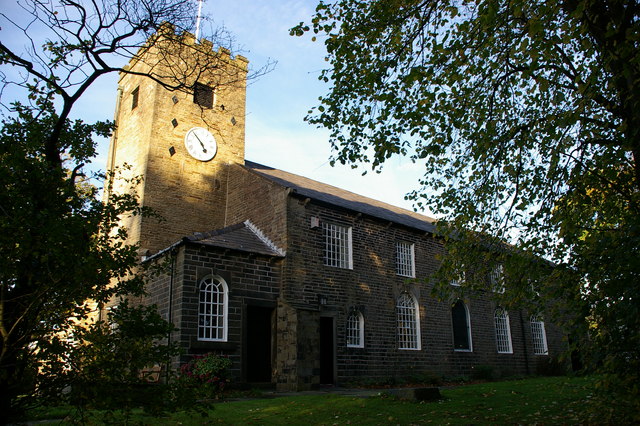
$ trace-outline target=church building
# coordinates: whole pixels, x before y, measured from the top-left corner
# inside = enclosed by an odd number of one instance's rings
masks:
[[[267,383],[281,390],[307,390],[321,385],[417,378],[427,375],[454,376],[470,375],[474,368],[487,366],[504,375],[533,374],[563,349],[562,332],[531,311],[507,311],[496,305],[489,290],[460,299],[439,301],[432,297],[428,278],[439,268],[438,255],[445,251],[444,241],[435,232],[434,219],[294,174],[244,159],[247,59],[184,34],[182,49],[194,49],[193,59],[204,55],[217,63],[211,70],[190,74],[184,90],[170,90],[161,78],[151,79],[141,74],[161,68],[166,56],[154,53],[154,46],[142,51],[129,65],[129,73],[121,73],[118,92],[117,129],[111,140],[108,168],[144,178],[136,189],[142,205],[154,209],[163,219],[135,216],[125,222],[132,242],[139,242],[142,262],[165,265],[162,273],[151,276],[144,303],[157,305],[161,314],[179,329],[170,338],[180,343],[185,352],[175,364],[187,362],[194,355],[212,352],[230,357],[234,383]],[[125,190],[125,185],[116,183],[115,190]]]

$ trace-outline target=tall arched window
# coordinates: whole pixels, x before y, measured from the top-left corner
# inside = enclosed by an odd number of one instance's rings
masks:
[[[364,348],[364,318],[361,312],[354,310],[349,315],[347,319],[346,329],[347,339],[347,347]]]
[[[534,354],[539,355],[547,355],[548,351],[545,328],[544,323],[539,316],[533,315],[530,320]]]
[[[510,332],[509,317],[507,311],[501,308],[497,308],[494,313],[494,318],[496,337],[497,353],[513,353],[511,337]]]
[[[471,351],[472,349],[470,321],[468,311],[466,306],[460,299],[452,306],[452,320],[454,340],[454,350],[459,351]]]
[[[200,281],[199,292],[198,334],[198,340],[209,341],[227,341],[228,288],[226,283],[222,278],[210,275],[204,278]]]
[[[397,300],[396,308],[397,314],[398,348],[408,350],[419,350],[421,345],[420,340],[420,332],[419,313],[417,301],[407,293],[403,293]]]

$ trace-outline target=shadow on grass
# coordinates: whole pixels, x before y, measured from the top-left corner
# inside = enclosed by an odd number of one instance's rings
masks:
[[[353,395],[339,395],[330,393],[269,398],[237,399],[216,403],[213,410],[208,411],[203,415],[192,411],[176,412],[163,417],[151,417],[136,409],[127,420],[118,416],[118,412],[90,412],[86,419],[89,424],[117,423],[124,421],[136,424],[199,425],[208,424],[258,424],[265,425],[288,424],[342,424],[361,425],[390,423],[399,424],[494,424],[498,423],[541,424],[574,424],[583,422],[584,406],[592,396],[594,378],[545,377],[475,384],[442,389],[443,400],[418,403],[401,400],[390,396],[382,391],[366,398]],[[38,415],[29,419],[61,418],[72,413],[72,409],[66,412],[58,408],[57,415],[52,411],[40,411]]]

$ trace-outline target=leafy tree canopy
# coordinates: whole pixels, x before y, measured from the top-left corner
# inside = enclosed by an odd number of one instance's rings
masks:
[[[3,416],[9,416],[38,398],[44,400],[48,390],[60,388],[65,371],[71,368],[64,361],[74,347],[69,339],[96,305],[86,302],[107,303],[112,297],[143,293],[143,280],[134,270],[137,260],[137,247],[125,244],[126,231],[117,228],[119,218],[124,215],[144,213],[133,196],[112,194],[104,204],[97,196],[99,190],[76,175],[79,169],[53,168],[44,153],[43,141],[50,134],[59,117],[46,108],[38,113],[16,103],[17,117],[4,120],[0,134],[0,271],[0,385],[3,389],[2,404]],[[57,140],[63,158],[69,156],[79,162],[94,155],[93,136],[109,133],[112,127],[106,123],[88,124],[66,120]]]
[[[334,162],[369,165],[376,171],[393,155],[404,155],[424,165],[425,174],[417,190],[408,195],[419,208],[427,206],[439,216],[442,233],[449,237],[449,257],[442,266],[443,281],[463,265],[480,269],[503,263],[508,289],[501,302],[532,301],[536,292],[562,302],[561,311],[575,320],[574,327],[584,328],[584,315],[589,315],[591,335],[581,343],[595,365],[605,365],[605,370],[637,379],[640,363],[640,327],[638,305],[640,281],[640,6],[636,0],[476,1],[397,0],[389,1],[338,0],[334,2],[320,2],[310,24],[301,23],[290,31],[294,36],[310,32],[324,40],[329,66],[319,77],[331,87],[305,119],[330,130]],[[556,268],[539,267],[541,257],[555,262]],[[638,400],[637,388],[630,387],[629,401]],[[540,288],[532,293],[529,278]],[[510,251],[501,250],[505,242],[513,245]]]

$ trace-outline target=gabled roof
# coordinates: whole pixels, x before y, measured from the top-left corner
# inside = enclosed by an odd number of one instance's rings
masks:
[[[246,252],[276,257],[284,257],[285,252],[279,248],[258,229],[254,224],[247,220],[247,221],[217,230],[201,233],[196,233],[190,236],[183,238],[183,241],[202,245],[229,249]]]
[[[435,233],[435,224],[436,220],[430,217],[347,191],[339,188],[297,175],[249,161],[245,161],[245,167],[250,170],[282,186],[290,189],[298,195],[381,219],[431,233]]]
[[[148,257],[143,258],[143,262],[149,261],[164,254],[181,245],[189,243],[256,254],[274,257],[285,257],[285,251],[279,248],[252,223],[248,219],[244,222],[240,223],[216,230],[202,233],[198,232],[185,237],[168,247]]]

